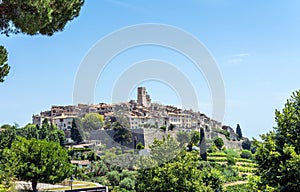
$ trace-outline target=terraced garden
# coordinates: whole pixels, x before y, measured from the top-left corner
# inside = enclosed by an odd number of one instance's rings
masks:
[[[245,158],[241,158],[241,155],[242,151],[236,151],[232,149],[228,149],[228,150],[213,152],[214,153],[208,153],[208,161],[218,164],[221,168],[222,171],[223,169],[223,174],[225,178],[225,181],[224,188],[226,188],[226,191],[236,191],[236,188],[245,186],[247,183],[247,176],[249,175],[253,175],[257,168],[257,165],[254,160],[250,157]]]

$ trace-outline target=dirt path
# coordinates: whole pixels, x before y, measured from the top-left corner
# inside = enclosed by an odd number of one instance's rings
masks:
[[[245,184],[248,182],[246,181],[234,181],[236,182],[225,183],[224,186],[225,187],[237,185]]]

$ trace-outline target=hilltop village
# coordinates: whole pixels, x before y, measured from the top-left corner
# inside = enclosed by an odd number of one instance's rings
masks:
[[[207,132],[206,137],[213,139],[215,137],[219,136],[226,139],[225,135],[219,134],[224,130],[230,133],[230,141],[236,141],[236,135],[233,129],[228,126],[222,125],[222,123],[215,120],[202,113],[190,110],[182,109],[172,106],[155,103],[151,103],[151,97],[147,92],[145,87],[137,87],[137,100],[131,100],[127,102],[112,104],[101,103],[88,105],[89,104],[83,104],[64,106],[52,106],[50,110],[44,111],[39,114],[32,116],[32,124],[41,125],[45,118],[46,119],[53,124],[65,132],[68,140],[73,119],[78,117],[82,118],[89,113],[97,113],[104,116],[104,122],[111,122],[116,120],[116,118],[122,116],[125,120],[126,128],[129,128],[135,132],[142,129],[141,134],[145,135],[145,132],[156,130],[163,127],[177,131],[182,130],[186,131],[199,130],[200,127],[204,128]],[[147,145],[151,143],[154,138],[152,138],[147,142],[147,138],[143,138],[141,142]],[[239,148],[239,144],[238,146],[232,146],[235,148]],[[161,134],[158,134],[159,139]],[[97,139],[96,137],[91,140]]]

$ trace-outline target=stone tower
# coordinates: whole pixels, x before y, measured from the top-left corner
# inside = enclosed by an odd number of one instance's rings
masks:
[[[137,102],[141,105],[145,107],[149,107],[151,103],[151,100],[150,95],[147,94],[146,89],[145,87],[138,87],[137,100]]]

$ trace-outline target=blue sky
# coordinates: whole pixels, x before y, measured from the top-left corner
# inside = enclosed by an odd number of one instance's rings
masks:
[[[235,127],[239,123],[244,134],[250,137],[255,137],[272,129],[275,124],[274,119],[274,110],[282,108],[286,100],[294,90],[299,89],[300,54],[300,2],[296,0],[289,0],[285,1],[275,0],[270,1],[250,0],[243,1],[231,0],[150,1],[139,1],[103,0],[99,1],[87,0],[79,17],[67,24],[65,31],[57,33],[53,37],[39,36],[14,35],[10,37],[0,36],[0,43],[6,47],[9,53],[9,62],[11,66],[11,71],[5,82],[0,85],[0,124],[17,122],[21,126],[31,121],[31,116],[54,105],[65,105],[72,104],[72,91],[77,70],[81,62],[92,46],[99,40],[110,33],[126,26],[145,23],[157,23],[171,25],[182,29],[196,36],[209,50],[218,64],[223,78],[226,91],[226,111],[223,123]],[[203,76],[195,71],[192,64],[181,55],[170,50],[155,46],[144,46],[129,50],[119,55],[111,61],[99,79],[95,91],[95,102],[111,102],[110,93],[115,81],[121,73],[134,63],[142,60],[155,58],[173,63],[191,80],[196,88],[200,110],[210,115],[212,108],[210,90]],[[180,100],[171,88],[157,81],[150,81],[140,84],[146,86],[154,101],[180,106]],[[134,91],[129,97],[135,99]]]

